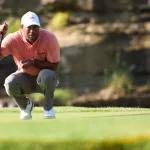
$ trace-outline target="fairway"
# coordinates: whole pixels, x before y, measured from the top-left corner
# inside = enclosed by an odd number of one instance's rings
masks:
[[[27,139],[38,139],[51,141],[64,140],[68,141],[71,140],[99,140],[114,139],[131,137],[143,135],[150,135],[150,109],[130,108],[94,108],[72,107],[55,107],[54,109],[56,113],[56,119],[43,119],[43,108],[34,108],[32,115],[33,116],[32,120],[19,120],[19,108],[4,108],[0,109],[0,138]]]

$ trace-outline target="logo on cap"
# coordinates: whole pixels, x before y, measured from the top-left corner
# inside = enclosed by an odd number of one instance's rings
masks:
[[[34,17],[30,17],[30,19],[36,19]]]

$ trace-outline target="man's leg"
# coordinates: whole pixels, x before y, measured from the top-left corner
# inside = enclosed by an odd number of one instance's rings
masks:
[[[48,111],[52,109],[53,107],[53,100],[54,92],[56,87],[57,81],[57,74],[56,72],[49,69],[45,69],[41,70],[37,78],[37,83],[41,89],[43,93],[45,96],[44,106],[44,110],[47,110]]]
[[[30,76],[25,73],[14,73],[10,75],[5,79],[5,84],[4,84],[6,91],[7,94],[15,100],[18,105],[21,109],[21,110],[25,110],[27,106],[28,101],[29,99],[24,95],[27,94],[32,93],[34,90],[36,86],[36,77],[34,77]]]

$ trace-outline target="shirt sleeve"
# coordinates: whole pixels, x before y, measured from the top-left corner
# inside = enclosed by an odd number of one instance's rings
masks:
[[[2,40],[1,47],[1,53],[3,56],[7,56],[11,54],[12,50],[11,52],[11,48],[12,38],[10,33],[9,35],[8,35]]]
[[[48,41],[47,42],[46,46],[47,44],[47,61],[51,62],[52,63],[56,63],[60,61],[60,50],[58,42],[55,36],[55,35],[52,34]]]

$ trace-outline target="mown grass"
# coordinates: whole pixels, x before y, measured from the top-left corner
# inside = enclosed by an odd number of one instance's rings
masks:
[[[65,150],[80,149],[98,150],[100,149],[105,150],[109,150],[113,149],[118,150],[150,150],[150,109],[134,108],[95,108],[73,107],[55,107],[56,119],[43,119],[43,108],[34,108],[33,112],[33,116],[32,120],[25,120],[23,121],[19,120],[19,112],[18,108],[6,108],[0,109],[0,149],[2,150],[6,149],[11,150],[15,147],[15,149],[19,149],[23,150],[28,149],[38,150],[59,149]]]

